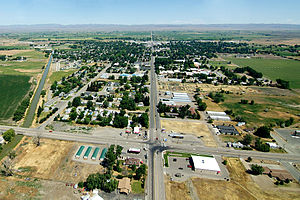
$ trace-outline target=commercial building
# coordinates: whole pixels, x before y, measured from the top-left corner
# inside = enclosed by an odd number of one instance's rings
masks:
[[[213,157],[195,156],[191,156],[193,164],[194,169],[197,170],[203,170],[214,171],[218,173],[220,173],[220,168],[215,158]]]

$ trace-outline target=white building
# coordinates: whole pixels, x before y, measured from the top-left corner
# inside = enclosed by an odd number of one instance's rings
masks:
[[[196,156],[191,156],[192,158],[193,163],[195,170],[206,170],[220,172],[220,168],[215,158],[213,157]]]

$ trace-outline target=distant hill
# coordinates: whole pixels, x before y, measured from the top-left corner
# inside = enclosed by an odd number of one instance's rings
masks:
[[[196,31],[215,30],[277,30],[300,30],[300,24],[180,24],[176,25],[172,24],[162,24],[158,25],[154,24],[136,25],[129,25],[107,24],[77,24],[71,25],[49,24],[38,24],[36,25],[0,25],[0,33],[19,32],[26,32],[59,31],[65,31],[70,32],[77,31],[75,32],[96,31],[151,31],[149,30],[158,31],[173,31],[192,30]]]

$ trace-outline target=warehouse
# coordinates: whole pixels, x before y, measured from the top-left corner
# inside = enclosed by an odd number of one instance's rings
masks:
[[[206,115],[207,114],[210,116],[226,116],[228,115],[224,112],[209,111],[206,111]]]
[[[179,102],[187,102],[187,103],[191,102],[191,101],[187,93],[183,93],[173,92],[173,94],[172,101]]]
[[[220,168],[215,158],[213,157],[195,156],[191,156],[193,164],[194,169],[197,170],[203,170],[214,171],[218,173],[220,173]]]
[[[220,125],[216,127],[218,128],[220,133],[223,134],[239,135],[239,133],[234,126],[230,125],[232,126],[228,126]]]
[[[228,116],[227,115],[225,112],[221,112],[211,111],[206,111],[206,114],[209,116],[207,117],[213,120],[226,121],[231,121],[230,117]]]
[[[230,117],[228,116],[209,116],[209,118],[213,120],[224,121],[231,121]]]

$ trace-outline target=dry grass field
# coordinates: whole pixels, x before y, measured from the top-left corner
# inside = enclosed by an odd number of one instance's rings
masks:
[[[51,180],[67,182],[73,182],[75,183],[79,181],[85,180],[89,174],[98,172],[103,169],[101,165],[94,165],[88,164],[72,161],[72,157],[77,147],[76,143],[65,141],[54,140],[46,139],[41,139],[41,145],[38,147],[33,143],[32,138],[27,138],[20,146],[17,151],[17,155],[15,163],[15,169],[29,169],[25,171],[20,174],[47,180]]]
[[[170,179],[169,177],[165,177],[165,184],[166,200],[192,200],[192,198],[190,197],[188,188],[186,184],[186,182],[178,182],[170,181]]]
[[[205,123],[198,121],[194,122],[181,120],[161,120],[161,126],[166,129],[167,132],[173,131],[178,133],[191,134],[197,136],[205,136],[201,138],[206,146],[216,147],[217,145],[212,135],[212,134]]]

